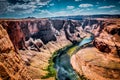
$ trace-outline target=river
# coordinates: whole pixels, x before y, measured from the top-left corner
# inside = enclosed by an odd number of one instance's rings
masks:
[[[92,34],[90,37],[87,37],[85,38],[80,42],[76,45],[72,45],[68,47],[64,48],[63,49],[58,51],[57,54],[53,59],[54,65],[55,70],[56,68],[57,75],[58,76],[56,76],[58,80],[82,80],[83,77],[80,77],[73,69],[70,63],[70,58],[71,56],[69,54],[69,50],[74,47],[75,47],[74,52],[73,50],[74,55],[82,46],[91,42],[92,42],[92,41],[94,37]]]

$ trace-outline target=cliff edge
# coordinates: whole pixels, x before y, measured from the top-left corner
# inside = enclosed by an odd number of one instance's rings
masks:
[[[26,67],[25,67],[21,58],[20,58],[18,53],[16,53],[13,45],[10,39],[9,38],[7,31],[3,28],[3,27],[0,23],[0,80],[31,80],[29,76],[27,71],[28,71]]]

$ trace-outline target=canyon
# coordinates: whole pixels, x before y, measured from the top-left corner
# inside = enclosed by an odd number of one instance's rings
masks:
[[[73,68],[79,75],[84,75],[87,79],[94,80],[106,80],[118,80],[120,79],[119,74],[120,76],[120,58],[119,60],[120,54],[120,20],[118,19],[113,19],[95,18],[91,19],[75,20],[65,20],[53,19],[49,19],[43,18],[45,19],[1,19],[0,22],[0,80],[55,80],[55,76],[51,76],[46,78],[42,78],[45,76],[50,72],[46,70],[50,64],[49,61],[52,56],[54,52],[68,45],[75,44],[85,38],[91,36],[88,32],[92,33],[95,37],[93,41],[85,46],[85,48],[80,49],[78,52],[72,55],[70,61]]]

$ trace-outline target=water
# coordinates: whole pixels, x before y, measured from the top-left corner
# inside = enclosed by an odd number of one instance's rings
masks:
[[[58,56],[60,55],[56,56],[55,63],[55,67],[57,71],[57,78],[60,80],[78,80],[79,78],[79,77],[73,69],[70,63],[70,57],[67,53],[66,51],[70,49],[65,49],[57,53],[62,55]]]
[[[79,46],[81,46],[85,44],[90,43],[93,39],[95,37],[91,36],[88,38],[84,38],[79,44]]]
[[[57,55],[53,60],[55,64],[54,65],[55,68],[57,72],[57,76],[56,76],[58,80],[81,80],[81,79],[78,74],[74,71],[70,63],[70,57],[67,52],[71,47],[68,47],[63,49],[59,51],[58,51]],[[88,37],[90,38],[85,38],[76,46],[80,47],[86,44],[91,42],[92,41],[94,37],[92,36]],[[76,50],[78,49],[77,47]]]

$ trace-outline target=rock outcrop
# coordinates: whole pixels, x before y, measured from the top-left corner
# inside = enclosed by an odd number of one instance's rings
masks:
[[[120,57],[120,25],[115,23],[110,23],[108,24],[107,24],[100,34],[97,38],[95,38],[94,42],[94,46],[100,50],[100,51],[105,52],[114,56],[115,57]]]
[[[88,78],[86,79],[95,80],[120,80],[120,75],[119,77],[120,73],[120,37],[119,33],[120,29],[120,20],[116,19],[112,19],[114,20],[106,20],[106,22],[103,26],[103,30],[96,36],[93,42],[94,47],[89,47],[89,46],[78,51],[78,53],[74,54],[71,59],[71,63],[73,67],[80,75],[84,75],[84,77]]]
[[[13,45],[10,39],[9,38],[7,31],[5,30],[1,24],[0,25],[0,80],[31,80],[29,76],[27,71],[28,71],[26,67],[24,65],[22,59],[18,56],[20,55],[16,53]]]

